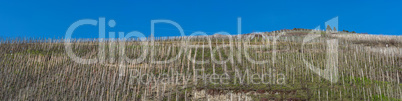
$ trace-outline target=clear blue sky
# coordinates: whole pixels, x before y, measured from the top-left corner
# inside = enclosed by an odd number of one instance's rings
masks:
[[[150,33],[151,20],[164,19],[175,21],[185,30],[185,34],[189,35],[195,31],[202,31],[211,34],[221,31],[225,31],[233,34],[237,34],[237,18],[242,17],[242,33],[247,33],[255,31],[269,31],[282,29],[303,28],[307,28],[312,29],[319,25],[323,28],[325,21],[337,16],[339,17],[339,26],[338,30],[346,30],[372,34],[402,35],[402,11],[401,0],[390,1],[382,0],[375,1],[369,0],[319,0],[315,1],[287,0],[262,1],[236,0],[184,0],[180,1],[158,0],[115,0],[111,1],[99,0],[53,0],[45,1],[33,0],[29,1],[3,0],[0,3],[0,37],[34,37],[57,38],[64,37],[67,29],[73,22],[83,19],[93,19],[98,20],[99,17],[105,17],[107,21],[113,18],[116,22],[115,28],[107,28],[106,32],[114,31],[121,32],[139,31],[147,35]],[[74,38],[96,38],[98,35],[97,26],[83,26],[76,30],[73,35]],[[176,36],[180,35],[176,28],[168,24],[156,24],[155,36]]]

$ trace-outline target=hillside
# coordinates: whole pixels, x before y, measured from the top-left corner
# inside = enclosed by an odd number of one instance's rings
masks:
[[[356,34],[341,32],[328,32],[312,30],[282,30],[271,32],[253,33],[236,36],[218,35],[191,37],[169,38],[160,37],[153,41],[149,39],[145,40],[108,41],[100,42],[96,40],[84,41],[74,40],[70,43],[66,43],[61,40],[50,41],[41,39],[21,40],[2,40],[0,47],[0,99],[7,100],[112,100],[231,100],[258,100],[262,101],[275,100],[351,100],[402,100],[402,36],[387,36],[363,34]],[[75,54],[78,58],[72,58],[71,54]],[[123,41],[126,46],[120,46]]]

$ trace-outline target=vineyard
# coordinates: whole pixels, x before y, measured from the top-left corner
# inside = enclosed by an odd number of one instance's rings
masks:
[[[139,39],[134,38],[125,40],[79,39],[61,40],[39,39],[2,39],[0,46],[0,99],[5,100],[132,100],[140,101],[148,100],[161,101],[212,100],[220,101],[224,100],[235,101],[242,100],[256,101],[285,100],[295,101],[314,100],[340,100],[344,101],[361,100],[402,100],[402,36],[387,36],[340,33],[326,33],[322,31],[291,31],[278,31],[254,34],[238,35],[223,35],[176,37],[151,37]],[[328,76],[321,75],[326,72],[335,73]]]

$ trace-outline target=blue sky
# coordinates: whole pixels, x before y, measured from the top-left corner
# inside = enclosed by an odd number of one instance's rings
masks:
[[[82,19],[92,19],[97,20],[101,17],[105,17],[107,22],[112,19],[116,21],[116,26],[113,28],[106,28],[106,32],[124,32],[139,31],[149,36],[151,28],[151,20],[163,19],[173,21],[179,24],[183,29],[187,36],[196,31],[202,31],[208,34],[213,34],[221,31],[225,31],[231,34],[237,34],[237,18],[242,18],[242,33],[249,33],[255,31],[269,31],[282,29],[303,28],[313,29],[319,25],[323,28],[326,21],[337,16],[339,17],[339,26],[338,30],[346,30],[372,34],[397,35],[402,35],[402,5],[402,1],[398,0],[392,1],[378,0],[380,1],[364,0],[355,1],[349,0],[325,0],[309,1],[283,0],[267,1],[233,0],[229,1],[217,0],[183,0],[179,1],[157,0],[116,0],[112,1],[98,0],[79,0],[17,1],[13,0],[7,1],[0,1],[0,37],[31,37],[54,38],[61,38],[65,36],[66,31],[71,24]],[[94,26],[86,25],[78,28],[74,33],[72,37],[77,38],[94,38],[98,37],[98,27]],[[169,24],[155,24],[155,36],[176,36],[180,35],[178,29]]]

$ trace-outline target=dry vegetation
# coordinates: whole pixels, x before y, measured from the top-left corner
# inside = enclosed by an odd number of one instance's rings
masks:
[[[396,36],[389,39],[375,36],[378,40],[371,39],[367,36],[353,35],[347,35],[341,34],[325,36],[315,39],[307,44],[302,48],[302,42],[307,32],[300,32],[288,32],[274,43],[272,33],[267,33],[266,39],[259,37],[238,39],[234,37],[231,45],[228,38],[224,36],[216,37],[209,37],[211,41],[204,37],[180,38],[160,38],[152,44],[145,45],[138,41],[126,41],[124,52],[126,56],[132,59],[139,58],[144,52],[148,53],[144,61],[137,63],[121,62],[119,47],[111,42],[105,42],[105,61],[92,64],[81,64],[74,61],[66,54],[64,44],[60,41],[55,42],[41,39],[21,40],[3,40],[0,46],[0,99],[5,100],[170,100],[259,100],[263,101],[274,100],[383,100],[402,100],[402,57],[397,55],[384,55],[385,51],[379,52],[366,51],[369,44],[360,45],[359,41],[388,44],[400,52],[401,44],[400,36]],[[303,58],[318,67],[324,68],[326,63],[326,55],[327,47],[326,40],[335,38],[339,39],[338,60],[339,79],[337,83],[332,83],[309,70],[302,60]],[[92,40],[72,43],[73,52],[82,58],[90,59],[98,58],[99,50],[98,41]],[[259,79],[245,79],[243,83],[239,83],[239,78],[232,77],[237,74],[269,73],[276,76],[266,79],[274,79],[268,84],[253,84],[249,82],[263,82]],[[195,78],[196,73],[219,74],[228,73],[230,78],[222,82],[211,80],[219,84],[214,84],[209,81],[205,83],[202,78]],[[152,78],[162,78],[168,74],[170,83],[162,83]],[[269,60],[263,64],[256,64],[250,61],[246,56],[254,60]],[[178,56],[176,61],[165,63],[153,63],[157,61],[168,60]],[[228,60],[228,62],[221,64],[213,62],[211,58],[218,60]],[[264,45],[268,47],[247,48],[248,45]],[[232,46],[233,50],[228,47],[216,48],[221,45]],[[124,67],[124,76],[119,76],[122,67]],[[188,44],[183,46],[180,42],[185,40]],[[198,64],[191,60],[199,61],[205,64]],[[205,47],[190,47],[190,45],[197,45]],[[374,45],[377,47],[388,48],[384,46]],[[208,80],[214,76],[206,76]],[[233,52],[233,59],[229,58]],[[277,75],[282,73],[284,77]],[[144,75],[139,79],[138,75]],[[115,49],[114,52],[108,49]],[[178,73],[182,75],[173,75]]]

